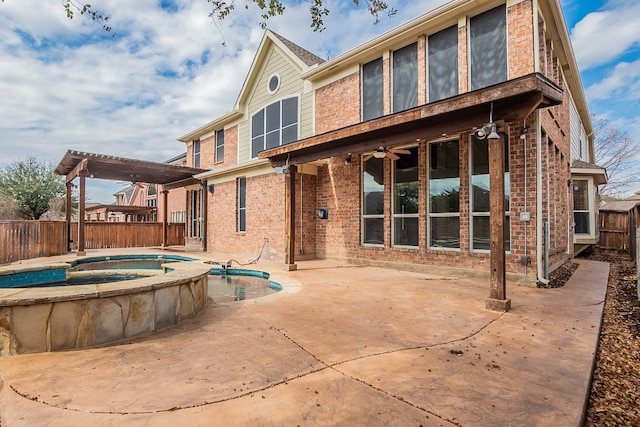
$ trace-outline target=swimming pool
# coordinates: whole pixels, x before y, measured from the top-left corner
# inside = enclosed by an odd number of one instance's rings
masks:
[[[71,266],[70,271],[112,270],[144,269],[159,270],[163,269],[162,265],[164,264],[182,261],[194,261],[197,259],[176,255],[143,255],[120,255],[84,258],[68,262]]]
[[[208,281],[208,296],[216,303],[223,303],[248,300],[270,295],[278,292],[283,289],[282,285],[269,280],[270,276],[268,273],[262,271],[238,269],[212,269]]]

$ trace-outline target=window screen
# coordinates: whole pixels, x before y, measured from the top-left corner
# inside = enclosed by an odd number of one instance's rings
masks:
[[[417,106],[418,82],[417,44],[417,42],[393,52],[393,112],[399,112]]]
[[[428,56],[429,64],[428,68],[429,76],[429,98],[430,102],[436,101],[453,96],[458,94],[459,85],[458,82],[458,29],[456,25],[429,36],[428,41]]]
[[[362,66],[362,120],[364,121],[383,116],[383,61],[381,57]]]
[[[507,80],[507,55],[506,32],[506,7],[504,4],[474,17],[470,18],[470,68],[471,90],[475,90],[499,83]]]

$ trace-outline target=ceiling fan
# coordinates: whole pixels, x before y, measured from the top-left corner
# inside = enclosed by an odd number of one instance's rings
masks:
[[[383,158],[388,157],[393,160],[398,160],[399,158],[398,154],[412,154],[408,149],[399,149],[389,148],[381,146],[374,151],[370,153],[368,153],[364,156],[363,161],[367,161],[372,157],[379,158]]]

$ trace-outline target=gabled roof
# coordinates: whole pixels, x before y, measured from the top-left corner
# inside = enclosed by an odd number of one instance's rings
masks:
[[[259,77],[259,73],[264,62],[271,48],[275,45],[285,56],[296,67],[300,73],[304,73],[324,62],[324,60],[316,55],[290,41],[282,36],[270,30],[266,30],[260,43],[253,61],[244,82],[233,110],[194,130],[178,138],[180,142],[189,142],[213,131],[223,128],[226,124],[231,123],[241,118],[243,114],[245,102],[249,91],[255,82]]]
[[[309,67],[320,64],[326,62],[323,59],[303,48],[274,32],[272,31],[270,32],[276,37],[295,55],[303,62]]]

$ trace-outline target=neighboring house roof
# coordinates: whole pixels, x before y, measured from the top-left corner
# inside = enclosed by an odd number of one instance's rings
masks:
[[[631,200],[619,200],[617,201],[610,201],[600,206],[600,211],[610,211],[623,212],[630,211],[640,204],[640,200],[635,201]]]
[[[132,185],[128,185],[127,187],[113,194],[115,196],[119,195],[123,195],[125,200],[127,204],[130,204],[134,193],[136,188],[136,186]]]
[[[625,199],[630,201],[632,200],[636,201],[640,201],[640,191],[635,193],[633,193],[635,194]]]

